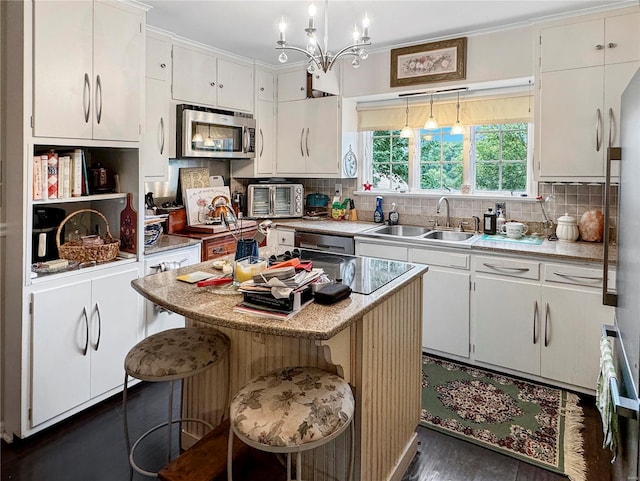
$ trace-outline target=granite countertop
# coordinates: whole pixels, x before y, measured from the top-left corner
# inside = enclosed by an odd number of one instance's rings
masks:
[[[429,270],[426,266],[415,264],[414,268],[369,295],[352,293],[349,298],[328,306],[311,303],[289,319],[285,320],[247,315],[233,311],[233,307],[243,298],[237,294],[222,294],[223,290],[208,287],[202,288],[177,280],[177,276],[196,271],[212,272],[219,276],[223,275],[212,267],[213,261],[206,261],[202,263],[151,275],[132,281],[133,288],[146,298],[159,305],[189,318],[215,325],[241,330],[282,336],[326,340],[332,337],[371,310],[406,285]],[[261,248],[261,255],[267,256],[273,253],[270,248]]]
[[[560,260],[594,262],[602,262],[603,256],[603,244],[590,242],[568,242],[543,240],[542,244],[538,245],[502,240],[497,235],[496,240],[482,240],[482,234],[463,250],[472,252],[503,253],[513,255],[522,255],[530,257],[540,257],[549,260],[555,259]],[[303,231],[348,236],[355,236],[373,227],[382,225],[371,222],[363,222],[324,220],[314,221],[299,219],[301,220],[279,220],[273,223],[279,228],[290,228]],[[438,245],[437,243],[422,244],[414,243],[420,247],[457,249],[450,243]],[[411,241],[406,238],[399,237],[391,239],[394,244],[401,244],[410,245]],[[610,262],[614,264],[616,257],[616,246],[612,245],[609,249]]]
[[[202,243],[200,239],[196,239],[185,237],[161,234],[160,238],[156,244],[151,246],[145,246],[144,252],[145,256],[189,246]]]

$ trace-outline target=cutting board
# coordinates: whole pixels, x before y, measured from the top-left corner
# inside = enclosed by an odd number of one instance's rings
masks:
[[[131,253],[137,253],[137,213],[133,205],[133,193],[128,193],[125,207],[120,214],[120,250]]]

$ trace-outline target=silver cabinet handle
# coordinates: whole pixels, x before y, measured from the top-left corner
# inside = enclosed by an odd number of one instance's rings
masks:
[[[613,139],[616,135],[613,135],[615,125],[614,118],[614,113],[612,109],[613,108],[609,108],[608,114],[609,116],[609,128],[608,143],[608,147],[612,147]]]
[[[98,350],[101,338],[101,316],[100,312],[99,303],[96,302],[96,306],[95,306],[98,319],[98,337],[94,347],[95,352],[96,351]]]
[[[601,50],[605,47],[604,46],[600,44],[596,44],[598,45],[595,45],[595,49],[597,50]]]
[[[301,131],[300,143],[300,147],[301,155],[302,156],[304,157],[303,142],[304,130],[304,126]]]
[[[215,86],[215,82],[210,82],[210,86],[213,86],[211,87]]]
[[[498,270],[504,270],[518,272],[527,272],[531,269],[527,268],[519,267],[513,267],[496,265],[487,263],[483,263],[483,265],[489,268],[495,269]]]
[[[607,47],[610,48],[615,48],[617,47],[617,43],[611,42],[607,44]]]
[[[620,148],[608,148],[606,158],[605,180],[604,189],[604,213],[603,244],[602,287],[602,301],[603,305],[612,306],[617,306],[617,293],[609,292],[608,286],[609,256],[609,246],[610,234],[609,230],[611,213],[610,210],[611,186],[611,163],[615,156],[618,161],[621,156]]]
[[[243,152],[246,153],[248,152],[249,144],[249,140],[250,136],[248,127],[243,127]]]
[[[83,308],[83,314],[85,322],[85,332],[86,336],[85,345],[83,349],[83,356],[86,356],[88,352],[89,340],[89,323],[87,310],[85,305]]]
[[[548,331],[550,312],[549,304],[547,301],[545,308],[545,325],[544,342],[544,346],[548,348],[549,342]]]
[[[90,85],[90,81],[89,77],[86,72],[84,77],[83,96],[83,104],[85,120],[85,123],[88,123],[90,115],[91,100]]]
[[[592,281],[602,281],[602,277],[590,276],[584,276],[567,274],[559,272],[553,272],[554,275],[570,279],[582,279]]]
[[[164,121],[164,120],[162,116],[160,119],[160,128],[161,140],[160,155],[163,155],[165,143]]]
[[[599,152],[601,147],[601,138],[602,120],[602,116],[601,111],[598,107],[596,114],[596,126],[595,130],[596,140],[596,151]]]
[[[260,142],[261,145],[259,157],[261,157],[263,156],[264,144],[264,137],[263,133],[262,128],[259,129],[260,137],[261,141]]]
[[[166,63],[161,63],[160,66],[162,69],[166,68]]]
[[[309,145],[308,141],[309,133],[309,128],[307,128],[306,138],[305,143],[306,147],[307,157],[310,157]]]
[[[101,121],[102,107],[102,93],[101,80],[100,75],[97,75],[96,82],[96,116],[97,122],[99,125]]]
[[[537,343],[538,334],[537,336],[538,313],[539,314],[538,308],[538,304],[537,299],[534,303],[534,307],[533,328],[533,344]]]
[[[276,204],[276,192],[275,188],[271,185],[269,192],[270,190],[270,213],[269,213],[271,216],[275,214]]]
[[[219,88],[223,88],[223,84],[221,84],[220,83]]]
[[[260,87],[260,91],[263,92],[264,92],[265,88],[264,87]]]

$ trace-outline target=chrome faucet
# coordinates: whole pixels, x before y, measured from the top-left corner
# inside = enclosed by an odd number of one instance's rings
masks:
[[[446,203],[446,223],[445,227],[449,228],[450,226],[450,210],[449,201],[447,197],[446,196],[442,196],[438,201],[436,213],[439,214],[440,212],[441,205],[443,201]]]

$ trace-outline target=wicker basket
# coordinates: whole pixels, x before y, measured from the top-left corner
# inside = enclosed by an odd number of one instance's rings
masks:
[[[118,239],[114,239],[111,235],[108,222],[106,218],[101,212],[91,209],[80,209],[68,215],[61,223],[58,227],[56,234],[56,243],[60,258],[70,260],[81,262],[95,261],[96,262],[105,262],[110,261],[116,258],[119,252],[120,242]],[[60,245],[60,238],[61,232],[66,222],[74,216],[84,212],[88,212],[96,214],[103,219],[106,226],[106,235],[102,238],[105,244],[92,246],[83,245],[81,240],[72,240]]]

